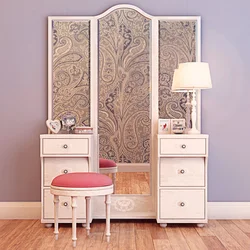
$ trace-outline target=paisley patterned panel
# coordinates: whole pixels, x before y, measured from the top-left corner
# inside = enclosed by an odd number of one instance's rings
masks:
[[[90,125],[90,68],[90,54],[89,33],[90,25],[89,21],[75,21],[53,21],[53,50],[52,54],[53,66],[53,74],[52,78],[53,84],[53,100],[52,106],[53,108],[52,113],[53,119],[60,119],[65,113],[69,112],[76,117],[76,125]]]
[[[150,36],[150,20],[136,11],[128,8],[123,8],[114,11],[99,20],[99,137],[99,147],[101,157],[112,159],[117,162],[128,163],[149,163],[151,122],[149,115],[150,105],[149,89],[150,91],[150,68],[149,64],[150,50],[149,42]]]
[[[171,92],[172,82],[174,70],[177,68],[179,63],[194,61],[196,61],[196,52],[195,48],[196,42],[195,38],[196,34],[196,21],[160,21],[159,24],[159,118],[164,118],[168,119],[175,118],[185,118],[185,114],[186,93],[177,93]]]

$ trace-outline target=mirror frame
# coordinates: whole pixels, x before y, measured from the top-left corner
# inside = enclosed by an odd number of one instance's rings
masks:
[[[91,102],[90,109],[90,125],[93,129],[94,143],[92,156],[94,165],[97,172],[99,154],[98,149],[98,90],[98,20],[115,10],[123,8],[128,8],[138,12],[151,20],[151,84],[151,132],[150,172],[150,183],[151,191],[149,195],[127,194],[116,194],[112,195],[111,214],[111,218],[123,219],[130,218],[143,219],[156,218],[156,209],[157,197],[156,193],[157,181],[157,166],[158,162],[157,144],[158,122],[159,117],[158,106],[158,75],[159,71],[158,67],[159,63],[159,21],[196,21],[196,62],[201,60],[201,16],[153,16],[146,13],[136,6],[125,4],[120,4],[110,8],[101,14],[96,16],[49,16],[48,19],[48,119],[52,119],[52,97],[53,91],[52,66],[52,40],[53,42],[52,25],[52,21],[72,21],[77,20],[86,21],[90,21],[90,98]],[[104,199],[101,197],[93,197],[92,214],[92,218],[105,218],[105,212],[102,204]],[[201,93],[197,90],[197,128],[201,130]]]

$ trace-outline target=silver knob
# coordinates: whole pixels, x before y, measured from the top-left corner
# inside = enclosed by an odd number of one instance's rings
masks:
[[[68,206],[68,203],[66,202],[65,201],[63,205],[65,206]]]
[[[181,174],[184,174],[185,172],[184,168],[183,170],[182,168],[180,171]]]
[[[181,201],[180,206],[184,207],[186,205],[184,204],[186,203],[182,202]]]
[[[63,172],[65,173],[63,174],[67,174],[68,172],[68,170],[66,168]]]
[[[63,148],[67,149],[69,147],[67,146],[69,145],[65,144],[64,143]]]
[[[181,146],[184,150],[186,147],[186,145],[184,144]]]

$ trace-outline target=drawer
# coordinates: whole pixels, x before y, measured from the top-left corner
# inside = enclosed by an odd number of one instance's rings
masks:
[[[43,207],[44,219],[54,219],[54,204],[53,200],[54,198],[52,194],[50,193],[50,189],[45,189],[43,194],[44,198]],[[69,197],[60,196],[59,199],[59,219],[72,219],[72,215],[71,198]],[[77,218],[86,218],[86,208],[85,197],[78,197],[77,200]]]
[[[160,218],[163,219],[205,219],[205,190],[160,190]]]
[[[46,186],[50,186],[51,183],[53,179],[57,176],[62,174],[66,174],[72,172],[88,172],[88,159],[86,158],[62,158],[58,157],[60,158],[44,158],[43,179],[43,185]]]
[[[72,139],[66,138],[51,138],[53,139],[45,138],[47,139],[43,139],[43,145],[42,143],[43,150],[43,154],[52,155],[85,155],[83,154],[88,155],[89,153],[89,139],[87,138],[81,138],[77,139],[77,138]]]
[[[159,172],[159,176],[160,186],[167,186],[171,187],[176,186],[182,187],[180,186],[201,186],[201,187],[205,186],[205,173],[204,169],[205,167],[204,158],[160,158]]]
[[[163,155],[205,155],[206,153],[206,139],[195,139],[183,138],[177,139],[179,138],[171,139],[165,139],[161,138],[160,141],[160,154]]]

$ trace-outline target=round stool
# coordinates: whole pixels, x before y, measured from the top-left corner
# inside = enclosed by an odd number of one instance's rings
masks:
[[[99,161],[99,172],[103,174],[111,173],[112,175],[112,179],[114,187],[114,194],[115,192],[116,175],[116,173],[118,170],[116,163],[112,160],[107,159],[103,158],[100,158]]]
[[[110,213],[111,195],[113,192],[113,187],[112,180],[107,176],[99,173],[85,172],[75,172],[77,173],[72,173],[60,175],[54,178],[52,182],[50,187],[50,191],[54,196],[54,219],[55,221],[54,226],[54,230],[55,238],[57,241],[59,232],[58,229],[58,220],[59,200],[59,196],[71,196],[72,216],[72,235],[73,247],[77,246],[76,245],[76,218],[77,196],[84,196],[86,200],[86,224],[87,236],[90,232],[90,200],[91,196],[96,196],[105,195],[106,213],[106,235],[108,243],[110,239]]]

